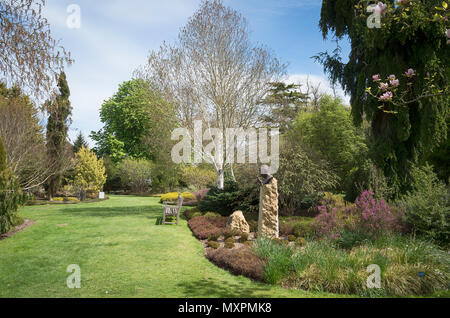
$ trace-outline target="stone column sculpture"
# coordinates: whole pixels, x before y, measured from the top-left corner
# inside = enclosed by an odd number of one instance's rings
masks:
[[[260,174],[263,179],[257,178],[258,182],[261,186],[260,191],[259,214],[258,227],[258,236],[265,236],[271,238],[279,238],[278,206],[278,199],[277,180],[273,176],[269,174],[269,168],[266,164],[260,167]]]

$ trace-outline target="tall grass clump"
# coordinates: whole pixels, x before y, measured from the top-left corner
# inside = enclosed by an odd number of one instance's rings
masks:
[[[447,290],[450,282],[449,258],[447,253],[429,242],[410,237],[405,237],[390,235],[384,235],[372,242],[365,241],[363,245],[355,247],[349,251],[338,248],[329,241],[308,242],[305,248],[297,251],[292,258],[292,271],[284,280],[285,285],[300,289],[334,293],[355,294],[367,297],[378,296],[397,296],[428,295],[438,291]],[[370,274],[366,272],[367,266],[371,264],[376,264],[380,266],[381,272],[381,289],[367,289],[367,279]]]
[[[254,250],[259,257],[266,263],[263,270],[263,274],[265,282],[272,284],[276,284],[280,283],[283,278],[288,275],[292,268],[292,262],[293,250],[288,246],[267,238],[265,237],[260,237],[254,245]]]

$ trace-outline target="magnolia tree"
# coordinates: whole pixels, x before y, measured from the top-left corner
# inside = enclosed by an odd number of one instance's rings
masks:
[[[364,118],[371,122],[373,142],[372,155],[378,166],[382,168],[397,192],[404,192],[408,186],[409,172],[412,164],[422,161],[425,155],[447,140],[447,127],[446,120],[449,110],[450,45],[447,45],[449,24],[448,17],[449,9],[447,3],[437,0],[384,1],[370,7],[371,1],[360,1],[355,5],[354,1],[340,0],[323,0],[320,25],[324,38],[331,34],[339,40],[347,36],[351,43],[351,49],[348,62],[342,62],[339,46],[333,54],[321,53],[317,57],[333,82],[339,82],[351,98],[352,114],[355,121],[360,124]]]
[[[167,99],[177,105],[176,111],[180,126],[186,128],[189,135],[201,141],[194,146],[194,156],[212,164],[216,172],[218,187],[223,189],[224,181],[224,172],[227,156],[234,149],[231,142],[227,143],[226,128],[246,128],[258,125],[263,117],[264,107],[260,102],[270,88],[270,82],[275,82],[284,71],[284,67],[266,47],[253,45],[249,40],[247,21],[241,14],[217,1],[203,1],[199,9],[189,20],[179,33],[178,40],[173,45],[163,44],[159,50],[150,53],[147,64],[136,74],[154,83]],[[215,128],[206,132],[194,127],[196,120],[201,122],[204,128]],[[211,152],[211,145],[216,151]],[[204,140],[211,141],[207,145]]]

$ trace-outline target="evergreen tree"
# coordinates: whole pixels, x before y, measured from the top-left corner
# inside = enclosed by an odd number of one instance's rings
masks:
[[[337,39],[349,38],[351,46],[348,63],[342,62],[339,47],[333,54],[323,53],[316,57],[322,63],[332,82],[339,82],[351,97],[352,114],[356,123],[361,123],[364,117],[371,122],[371,132],[373,141],[372,156],[378,166],[382,168],[397,192],[407,191],[409,177],[408,172],[413,164],[423,161],[427,152],[444,142],[447,134],[446,119],[449,107],[450,49],[445,32],[449,23],[442,12],[448,9],[443,7],[441,0],[417,1],[406,1],[394,6],[394,1],[387,1],[377,4],[381,22],[380,28],[371,28],[367,26],[372,14],[366,12],[367,3],[344,0],[323,0],[320,27],[325,38],[330,34]]]
[[[77,136],[76,140],[74,142],[73,147],[73,151],[74,153],[78,153],[79,150],[83,147],[88,148],[88,144],[83,135],[81,130]]]
[[[50,200],[56,193],[61,181],[64,168],[63,165],[65,150],[67,143],[67,134],[71,119],[71,114],[72,108],[69,100],[70,92],[65,73],[61,71],[58,82],[59,93],[53,101],[47,101],[45,107],[48,111],[49,115],[47,125],[47,145],[47,154],[49,158],[54,164],[55,168],[55,172],[53,176],[49,178],[48,185],[48,194]]]
[[[263,104],[269,105],[270,109],[269,115],[265,117],[265,122],[279,127],[281,133],[286,132],[292,125],[299,112],[303,110],[307,110],[307,106],[308,96],[299,91],[298,89],[301,85],[290,84],[286,84],[282,82],[271,83],[271,88],[267,97],[263,100]]]

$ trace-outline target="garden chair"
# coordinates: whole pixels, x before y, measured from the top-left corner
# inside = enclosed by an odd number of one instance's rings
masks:
[[[176,206],[172,206],[167,204],[170,202],[163,202],[163,206],[164,210],[163,215],[162,224],[174,224],[178,225],[179,221],[179,216],[182,205],[183,199],[182,195],[178,195],[178,201]],[[176,222],[166,222],[166,217],[176,217]]]

